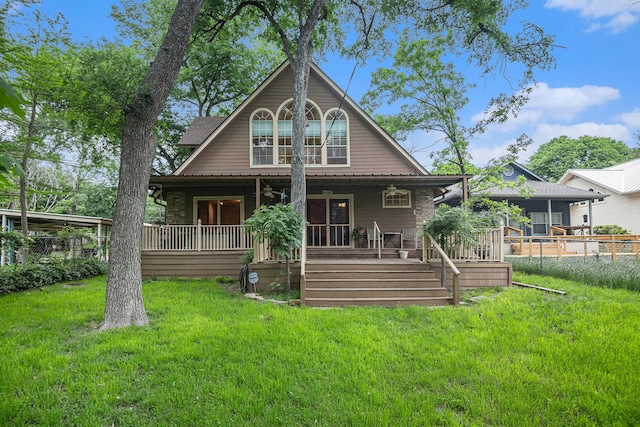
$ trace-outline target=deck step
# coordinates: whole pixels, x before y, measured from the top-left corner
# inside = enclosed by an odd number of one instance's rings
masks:
[[[428,264],[423,263],[418,259],[380,259],[319,258],[308,260],[305,266],[305,283],[304,300],[306,305],[327,307],[331,306],[362,305],[396,306],[405,305],[447,305],[453,302],[446,288],[440,287],[440,281],[435,276],[435,272],[430,269]]]
[[[392,298],[306,298],[305,304],[312,307],[327,307],[350,306],[376,306],[389,307],[415,305],[432,306],[436,306],[449,305],[453,304],[453,298],[449,297],[428,297],[424,298],[412,297],[407,298],[403,297],[396,297]]]
[[[339,298],[366,299],[374,299],[378,298],[391,299],[395,298],[397,299],[430,298],[435,297],[440,298],[449,296],[447,290],[443,288],[417,288],[395,287],[382,288],[376,287],[331,288],[313,287],[306,288],[306,298]]]

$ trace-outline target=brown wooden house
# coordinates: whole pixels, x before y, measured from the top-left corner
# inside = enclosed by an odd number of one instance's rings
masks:
[[[292,117],[292,70],[286,61],[276,70],[229,117],[197,117],[178,144],[193,149],[192,154],[172,176],[153,176],[149,185],[156,190],[155,197],[166,202],[166,226],[147,227],[143,241],[143,275],[148,276],[196,276],[237,275],[241,267],[240,256],[253,246],[252,238],[243,231],[243,223],[260,205],[289,201]],[[305,244],[309,260],[331,257],[343,260],[356,255],[360,258],[377,256],[399,258],[398,251],[406,249],[416,263],[422,237],[415,231],[434,213],[434,197],[442,194],[446,186],[460,181],[464,177],[431,175],[318,67],[313,64],[309,78],[305,151],[307,194],[306,214],[308,222]],[[367,231],[361,235],[352,236],[358,226]],[[351,271],[363,271],[371,268],[351,266]]]

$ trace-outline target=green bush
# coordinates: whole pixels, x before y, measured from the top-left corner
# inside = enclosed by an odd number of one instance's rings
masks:
[[[597,225],[599,226],[594,226],[593,230],[594,234],[599,235],[623,235],[630,234],[629,231],[617,225]]]
[[[64,281],[71,281],[95,276],[105,274],[106,270],[106,264],[94,258],[71,261],[59,260],[51,260],[47,263],[41,264],[16,265],[11,265],[0,268],[0,295],[32,288],[37,288],[53,284]]]

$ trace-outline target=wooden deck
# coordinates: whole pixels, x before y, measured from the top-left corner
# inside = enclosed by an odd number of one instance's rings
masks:
[[[428,265],[415,258],[402,259],[388,257],[380,259],[375,258],[309,259],[306,265],[306,272],[304,282],[301,287],[301,299],[305,305],[320,307],[355,305],[397,306],[406,305],[447,305],[453,303],[453,298],[449,296],[447,289],[440,286],[440,282]]]

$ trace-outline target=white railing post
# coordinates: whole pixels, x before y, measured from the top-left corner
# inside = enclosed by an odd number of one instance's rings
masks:
[[[197,251],[201,251],[202,245],[202,224],[201,219],[198,219],[196,230],[196,247]]]

